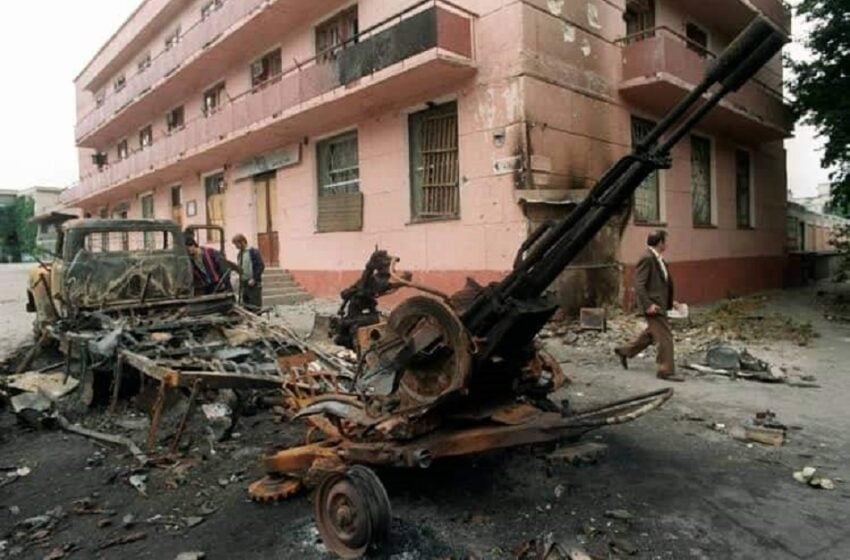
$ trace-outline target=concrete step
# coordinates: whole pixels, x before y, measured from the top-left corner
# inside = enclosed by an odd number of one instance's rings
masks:
[[[302,294],[270,296],[263,295],[263,306],[266,307],[278,305],[292,305],[304,302],[313,298],[305,292],[300,293]]]
[[[263,278],[263,306],[284,305],[290,305],[300,303],[312,299],[312,296],[299,285],[288,271],[278,268],[267,268],[264,273]]]

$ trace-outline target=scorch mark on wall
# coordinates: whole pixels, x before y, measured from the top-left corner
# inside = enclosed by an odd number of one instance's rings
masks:
[[[588,24],[592,27],[596,29],[601,29],[602,27],[599,20],[599,13],[597,5],[591,2],[587,3],[587,16]]]
[[[568,23],[564,22],[563,25],[563,34],[564,42],[571,43],[575,41],[576,37],[576,28]]]

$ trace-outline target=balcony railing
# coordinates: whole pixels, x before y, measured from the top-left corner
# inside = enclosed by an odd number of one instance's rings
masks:
[[[619,40],[624,46],[623,57],[623,83],[620,90],[633,88],[637,79],[656,77],[661,74],[667,74],[689,86],[697,84],[702,80],[708,67],[717,55],[664,25],[632,34]],[[738,91],[729,95],[724,103],[757,117],[780,129],[790,130],[792,123],[782,92],[783,82],[782,74],[766,66],[749,82]]]
[[[163,43],[162,50],[151,55],[150,66],[142,71],[127,76],[125,86],[118,91],[114,90],[110,81],[105,85],[106,90],[102,103],[78,119],[76,127],[76,140],[81,140],[130,104],[140,96],[152,89],[157,83],[173,74],[181,65],[185,64],[228,30],[231,26],[245,18],[269,0],[224,0],[220,7],[201,20],[199,12],[199,19],[189,27],[181,31],[178,42],[167,49]]]
[[[64,203],[72,202],[167,166],[193,153],[202,152],[250,129],[254,130],[301,113],[306,103],[345,85],[433,49],[459,60],[473,61],[473,27],[474,15],[444,0],[425,0],[363,31],[345,43],[330,48],[307,60],[296,63],[261,84],[239,92],[222,92],[223,104],[207,114],[187,115],[184,126],[169,133],[156,133],[152,145],[131,152],[127,158],[111,164],[82,178],[81,183],[65,191],[62,197]],[[307,129],[306,134],[315,132]]]

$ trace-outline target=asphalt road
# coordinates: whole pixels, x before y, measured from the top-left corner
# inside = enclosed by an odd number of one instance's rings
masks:
[[[5,360],[23,343],[32,339],[32,324],[34,316],[25,311],[28,272],[36,265],[30,264],[0,264],[0,362]]]
[[[594,431],[587,439],[608,444],[608,456],[596,465],[577,467],[547,461],[548,449],[523,449],[436,464],[431,469],[381,472],[393,505],[393,538],[380,558],[407,560],[442,558],[509,559],[519,544],[550,531],[559,542],[581,546],[597,558],[631,557],[615,550],[636,549],[635,559],[770,559],[847,560],[850,548],[850,452],[848,448],[850,380],[845,366],[850,360],[850,327],[824,321],[809,292],[786,294],[775,306],[799,318],[810,318],[821,336],[805,349],[788,343],[758,345],[757,355],[814,374],[822,388],[806,389],[713,377],[692,378],[676,387],[677,395],[661,409],[631,424]],[[59,545],[75,544],[67,558],[110,558],[171,559],[183,551],[204,550],[207,559],[328,559],[317,539],[307,496],[276,504],[255,504],[246,499],[246,484],[261,475],[256,459],[264,449],[295,435],[266,412],[242,421],[241,438],[212,450],[203,437],[203,426],[192,427],[191,467],[178,477],[176,466],[150,470],[144,496],[127,483],[133,464],[121,451],[55,431],[34,432],[15,427],[12,415],[0,411],[0,464],[30,466],[31,474],[0,488],[0,558],[42,559]],[[625,373],[606,350],[555,348],[575,384],[563,394],[579,407],[665,386],[651,374],[651,360],[638,361]],[[740,442],[710,427],[715,423],[739,424],[766,407],[776,411],[781,421],[794,427],[785,447],[775,448]],[[64,514],[41,541],[15,537],[24,520],[61,506]],[[794,481],[792,471],[810,464],[837,482],[835,490],[819,490]],[[84,497],[108,512],[97,515],[73,514],[74,502]],[[102,549],[112,539],[142,531],[144,540]],[[612,510],[626,510],[631,519],[612,519]],[[121,519],[133,515],[133,526],[124,528]],[[189,528],[186,518],[201,517],[200,523]],[[104,417],[98,424],[109,430],[111,421]]]

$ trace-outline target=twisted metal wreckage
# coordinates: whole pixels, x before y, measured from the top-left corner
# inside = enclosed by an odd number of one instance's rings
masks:
[[[119,395],[126,365],[161,383],[148,443],[153,444],[166,389],[187,386],[193,400],[200,387],[263,387],[280,389],[290,418],[306,422],[305,444],[280,450],[262,458],[268,476],[251,484],[248,492],[257,500],[285,499],[306,487],[318,486],[314,504],[317,525],[327,548],[345,558],[355,558],[386,538],[390,523],[390,502],[371,466],[428,467],[433,460],[515,446],[574,438],[594,428],[628,422],[662,405],[673,393],[668,388],[580,412],[549,397],[566,382],[558,363],[538,346],[536,336],[558,307],[546,289],[612,216],[622,211],[637,187],[654,171],[670,166],[670,149],[729,93],[738,89],[781,49],[787,37],[759,16],[714,63],[702,81],[636,146],[634,152],[616,163],[573,211],[560,221],[544,223],[520,246],[512,272],[499,282],[483,287],[470,280],[462,291],[450,296],[412,282],[411,277],[395,272],[396,258],[376,249],[357,283],[342,293],[343,302],[330,330],[335,342],[356,352],[355,368],[291,333],[235,306],[231,296],[162,299],[139,308],[154,288],[186,284],[162,279],[148,258],[132,275],[133,306],[79,311],[67,328],[61,320],[46,330],[61,341],[70,357],[76,347],[84,364],[114,363],[113,401]],[[385,317],[378,312],[378,298],[404,286],[426,293],[406,298]],[[172,243],[177,260],[187,259]]]

